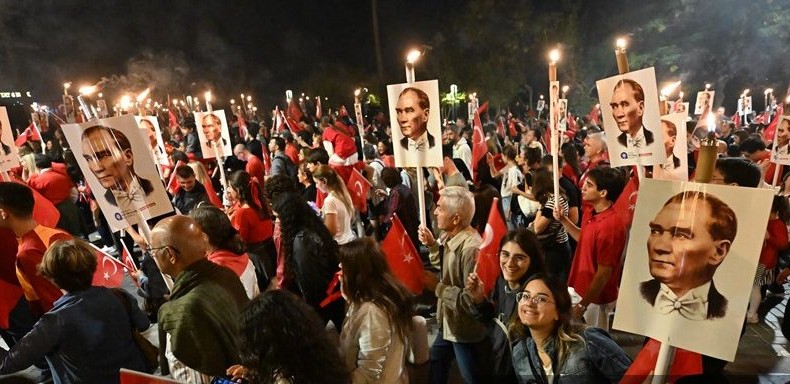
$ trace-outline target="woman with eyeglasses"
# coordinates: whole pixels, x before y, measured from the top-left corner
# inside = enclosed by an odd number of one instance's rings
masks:
[[[492,345],[491,352],[492,364],[495,381],[499,383],[516,383],[516,378],[512,368],[509,337],[509,333],[506,326],[515,313],[517,305],[516,294],[520,292],[526,281],[534,275],[545,272],[543,253],[536,235],[531,231],[524,229],[519,229],[508,233],[500,242],[499,253],[499,261],[501,272],[490,295],[486,297],[483,290],[483,283],[475,273],[470,274],[467,280],[467,287],[472,294],[472,298],[479,313],[479,317],[486,322]]]
[[[571,312],[572,303],[566,283],[555,276],[538,274],[529,279],[523,290],[516,295],[518,306],[517,317],[511,321],[511,330],[518,340],[513,348],[513,363],[519,384],[533,383],[549,384],[554,383],[615,383],[619,382],[631,363],[630,359],[605,330],[586,326],[573,320]]]

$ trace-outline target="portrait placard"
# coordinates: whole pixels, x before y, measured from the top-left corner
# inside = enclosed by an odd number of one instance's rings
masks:
[[[612,166],[640,165],[661,165],[667,160],[663,147],[663,136],[660,127],[660,116],[657,87],[655,77],[655,71],[652,67],[597,81],[597,87],[610,160]]]
[[[676,347],[730,361],[734,360],[744,319],[765,233],[773,196],[773,190],[664,180],[644,179],[641,183],[625,260],[613,328],[650,337]]]
[[[778,116],[782,120],[778,122],[774,136],[774,140],[772,148],[771,158],[773,163],[785,165],[790,165],[790,116]]]
[[[150,148],[133,115],[125,115],[105,119],[96,119],[80,124],[66,124],[62,126],[63,133],[76,158],[77,163],[94,195],[112,231],[117,231],[138,223],[143,219],[152,218],[174,211],[160,178],[152,158]]]
[[[224,110],[215,110],[211,112],[194,112],[195,120],[203,158],[216,158],[218,153],[222,157],[233,156],[228,126]]]
[[[392,131],[393,152],[396,167],[437,167],[443,165],[439,93],[438,79],[418,82],[388,85],[387,89]]]
[[[6,107],[0,107],[0,171],[7,172],[11,169],[20,165],[19,161],[18,150],[16,146]]]
[[[653,178],[667,180],[688,181],[688,174],[687,137],[686,121],[688,117],[688,112],[681,112],[661,116],[661,125],[663,136],[666,159],[665,163],[661,165],[655,165],[653,168]]]
[[[159,122],[157,116],[134,116],[144,137],[147,139],[153,159],[156,165],[168,165],[169,162],[162,136],[159,126]]]
[[[558,108],[558,116],[559,120],[558,127],[559,131],[564,132],[567,130],[568,106],[568,99],[559,99],[557,104]]]
[[[697,97],[695,102],[695,106],[694,115],[703,115],[706,113],[711,111],[712,109],[715,93],[715,91],[706,90],[708,91],[701,91],[697,93]]]

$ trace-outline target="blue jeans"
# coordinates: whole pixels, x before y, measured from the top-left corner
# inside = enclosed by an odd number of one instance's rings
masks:
[[[447,383],[452,362],[455,359],[464,383],[469,384],[484,383],[487,376],[484,368],[488,353],[486,353],[485,346],[485,341],[473,343],[464,343],[447,341],[443,338],[443,334],[441,328],[436,339],[430,350],[430,384],[445,384]]]

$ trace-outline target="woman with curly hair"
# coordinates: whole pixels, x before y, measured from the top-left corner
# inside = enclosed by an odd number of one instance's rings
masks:
[[[341,349],[345,355],[346,366],[351,372],[352,383],[380,382],[385,383],[408,383],[408,376],[405,367],[412,324],[412,295],[391,273],[384,254],[376,242],[371,238],[361,238],[353,241],[342,247],[340,253],[342,293],[349,305],[340,338]]]
[[[273,239],[273,231],[274,227],[273,218],[270,208],[263,196],[257,179],[251,177],[246,171],[240,170],[229,175],[227,182],[227,189],[230,200],[236,203],[228,211],[232,225],[238,232],[241,238],[246,244],[246,249],[255,266],[261,292],[269,286],[269,280],[275,276],[275,264],[276,252]]]
[[[355,212],[352,200],[342,178],[328,165],[320,165],[313,170],[313,177],[317,189],[326,194],[321,211],[324,223],[327,228],[339,245],[346,244],[355,238],[351,225]]]
[[[212,205],[203,203],[191,211],[189,216],[195,220],[208,240],[208,260],[232,270],[239,276],[248,298],[252,299],[260,294],[254,265],[245,251],[244,243],[237,231],[233,228],[229,219],[220,209]]]
[[[327,297],[327,288],[333,280],[338,269],[338,246],[316,212],[303,200],[298,192],[294,193],[285,192],[276,195],[273,202],[273,209],[280,222],[281,240],[281,249],[284,259],[284,275],[283,288],[300,293],[304,300],[317,311],[325,322],[331,320],[337,330],[341,329],[344,316],[344,301],[340,298],[324,306],[320,305]]]
[[[523,290],[516,295],[518,306],[518,315],[511,323],[511,331],[517,341],[513,348],[513,364],[519,383],[610,383],[619,382],[631,363],[630,359],[605,330],[576,323],[573,319],[571,311],[572,304],[566,283],[555,276],[538,274],[528,280]]]
[[[342,362],[335,344],[315,311],[290,292],[279,290],[272,290],[264,293],[249,303],[240,320],[240,356],[241,364],[229,367],[226,373],[236,379],[243,378],[248,380],[250,384],[294,384],[305,383],[344,384],[349,382],[349,375]]]

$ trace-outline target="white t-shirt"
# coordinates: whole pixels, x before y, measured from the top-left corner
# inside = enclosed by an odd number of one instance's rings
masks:
[[[504,170],[503,168],[502,181],[500,193],[503,198],[512,196],[512,187],[517,186],[522,182],[523,176],[521,172],[517,166],[508,164]]]
[[[338,231],[334,236],[335,241],[340,245],[353,241],[355,237],[351,229],[351,216],[343,202],[332,194],[331,193],[325,198],[322,210],[322,215],[331,214],[336,214]]]

